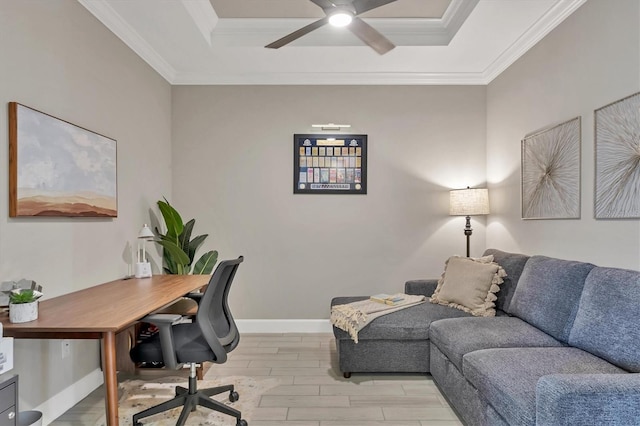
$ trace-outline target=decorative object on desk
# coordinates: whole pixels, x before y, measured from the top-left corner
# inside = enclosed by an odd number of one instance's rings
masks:
[[[218,253],[216,250],[205,252],[194,265],[195,253],[209,234],[198,235],[192,239],[191,236],[195,222],[194,218],[185,223],[178,212],[165,198],[164,201],[160,200],[157,203],[163,217],[167,231],[163,235],[156,227],[156,233],[160,239],[155,241],[163,247],[163,256],[164,272],[168,274],[210,274],[217,261]]]
[[[522,190],[522,219],[580,219],[580,166],[581,128],[581,118],[577,117],[570,120],[527,136],[522,140],[521,147],[522,175],[521,180]]]
[[[164,400],[169,400],[175,396],[175,386],[181,383],[186,385],[186,377],[164,377],[153,381],[127,380],[121,383],[122,395],[119,402],[119,420],[121,425],[131,424],[131,419],[133,414],[148,407],[154,406]],[[259,406],[261,396],[269,390],[280,385],[280,380],[276,378],[257,379],[244,376],[222,377],[216,377],[215,372],[211,371],[205,374],[204,380],[199,382],[200,386],[209,388],[221,385],[229,381],[234,382],[236,390],[243,396],[237,401],[231,404],[227,398],[219,398],[221,402],[241,411],[247,418],[251,418],[253,411]],[[229,419],[220,413],[213,411],[199,409],[190,414],[185,425],[215,425],[232,424]],[[149,418],[149,423],[144,423],[156,426],[175,426],[177,413],[176,409]],[[94,426],[107,426],[104,416]]]
[[[11,323],[22,323],[32,321],[38,318],[38,300],[42,295],[42,293],[38,291],[30,289],[13,289],[9,296],[9,319]]]
[[[135,265],[135,278],[145,278],[152,276],[150,261],[149,263],[146,254],[146,241],[154,239],[154,235],[150,228],[149,228],[147,224],[144,224],[138,235],[137,261]]]
[[[9,217],[52,216],[79,217],[117,217],[116,146],[117,141],[15,102],[9,102]]]
[[[595,219],[631,219],[640,218],[640,92],[598,109],[594,111],[595,127],[595,154],[596,158],[595,167]]]
[[[466,189],[450,191],[450,204],[449,215],[466,216],[466,223],[464,231],[466,238],[466,256],[470,257],[470,238],[473,230],[470,223],[470,216],[479,215],[487,215],[490,213],[488,189],[483,188],[472,189],[468,187]]]
[[[367,194],[367,135],[343,134],[294,134],[294,186],[293,190],[295,194]]]
[[[34,280],[26,279],[21,279],[16,281],[5,281],[0,284],[0,306],[8,306],[9,302],[9,296],[11,292],[17,289],[29,289],[34,290],[38,292],[42,292],[42,286],[37,284]]]

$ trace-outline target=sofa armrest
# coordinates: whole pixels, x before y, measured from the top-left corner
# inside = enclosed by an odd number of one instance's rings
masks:
[[[421,280],[410,280],[405,283],[405,293],[412,295],[423,295],[429,298],[433,294],[437,286],[438,279],[425,279]]]
[[[592,424],[623,425],[636,424],[640,416],[640,374],[554,374],[541,377],[537,383],[536,390],[536,426],[552,426]]]
[[[352,303],[358,301],[364,300],[369,298],[369,296],[337,296],[339,297],[334,297],[331,302],[331,306],[345,304]]]

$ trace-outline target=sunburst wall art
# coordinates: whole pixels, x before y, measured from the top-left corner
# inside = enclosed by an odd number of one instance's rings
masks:
[[[594,111],[595,125],[595,152],[596,160],[595,183],[595,219],[609,219],[640,218],[640,92],[598,109]]]
[[[577,117],[568,121],[527,136],[522,141],[522,219],[580,219],[580,174],[581,118]]]

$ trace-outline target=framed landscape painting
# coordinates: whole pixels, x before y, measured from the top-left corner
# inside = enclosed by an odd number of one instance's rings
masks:
[[[15,102],[9,102],[9,170],[10,198],[9,203],[10,217],[60,216],[67,217],[117,217],[116,141],[109,138]]]

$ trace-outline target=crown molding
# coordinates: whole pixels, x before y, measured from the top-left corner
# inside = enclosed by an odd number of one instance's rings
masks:
[[[453,0],[445,11],[441,19],[442,26],[449,35],[449,41],[453,38],[467,18],[479,2],[479,0]]]
[[[536,22],[492,63],[483,73],[485,84],[488,84],[515,62],[563,21],[588,0],[560,0]]]
[[[176,70],[159,54],[106,2],[101,0],[76,0],[83,6],[140,57],[146,62],[167,81],[170,83],[175,79]]]
[[[282,73],[255,72],[257,73],[235,73],[229,74],[209,73],[178,73],[172,84],[177,85],[485,85],[486,79],[482,73],[439,73],[417,72],[320,72],[314,73],[304,72]]]
[[[442,18],[367,18],[366,21],[398,46],[441,46],[448,45],[464,22],[478,4],[479,0],[453,0]],[[278,19],[260,18],[244,18],[240,19],[227,18],[219,20],[212,34],[212,41],[214,45],[222,47],[253,46],[260,46],[294,31],[311,23],[315,19],[299,18]],[[296,46],[361,46],[363,43],[346,29],[334,28],[327,26],[311,33],[291,43]],[[350,34],[345,38],[345,33]]]
[[[208,45],[212,43],[211,37],[214,30],[218,23],[219,19],[209,0],[180,0],[183,6],[191,17]]]
[[[273,19],[254,18],[238,19],[228,18],[219,20],[218,24],[212,34],[212,44],[218,47],[251,47],[262,46],[307,25],[314,21],[303,18]],[[437,19],[407,18],[368,18],[367,22],[383,34],[397,46],[443,46],[448,44],[454,36],[442,24],[441,20]],[[345,28],[339,28],[324,26],[292,42],[290,46],[362,46],[363,42]]]
[[[487,85],[584,3],[587,0],[559,0],[519,38],[503,52],[483,71],[443,73],[398,71],[394,72],[266,72],[256,71],[247,73],[180,72],[171,65],[111,7],[108,0],[77,0],[92,14],[171,84],[180,85],[196,84],[209,85],[415,85]],[[261,46],[271,38],[275,39],[308,23],[307,19],[263,19],[245,20],[219,19],[208,0],[179,0],[211,48],[221,43],[227,46]],[[442,19],[367,19],[398,45],[443,45],[449,42],[480,0],[453,0]],[[302,45],[345,45],[344,40],[333,39],[320,29],[316,40],[313,33],[297,41]],[[346,45],[362,45],[360,41],[352,37]],[[418,41],[408,39],[417,37]]]

